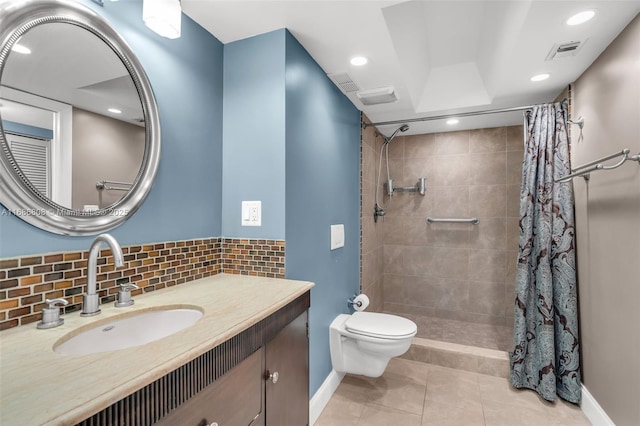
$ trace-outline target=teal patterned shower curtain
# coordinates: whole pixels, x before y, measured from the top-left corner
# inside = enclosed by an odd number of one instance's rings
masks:
[[[517,263],[514,334],[514,348],[510,355],[510,382],[517,388],[532,388],[546,400],[555,401],[556,395],[570,402],[579,403],[581,398],[575,253],[575,233],[573,209],[573,191],[571,183],[554,183],[554,180],[571,173],[567,127],[567,102],[559,102],[534,107],[525,113],[525,149],[520,196],[520,239]]]

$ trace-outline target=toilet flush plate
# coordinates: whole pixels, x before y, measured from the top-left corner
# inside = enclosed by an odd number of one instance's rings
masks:
[[[334,224],[336,225],[331,225],[330,230],[330,249],[333,250],[344,247],[344,240],[345,242],[344,233],[344,224]]]

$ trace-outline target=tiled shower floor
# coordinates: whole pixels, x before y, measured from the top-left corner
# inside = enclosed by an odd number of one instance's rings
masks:
[[[513,327],[509,326],[468,323],[468,322],[424,316],[401,314],[403,316],[410,319],[416,323],[418,327],[417,337],[489,349],[504,351],[509,351],[512,344]]]

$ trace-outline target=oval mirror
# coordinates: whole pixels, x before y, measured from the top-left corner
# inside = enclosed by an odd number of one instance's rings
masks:
[[[0,20],[3,24],[0,34],[1,49],[0,54],[0,177],[3,188],[0,192],[0,202],[15,215],[34,225],[51,232],[70,235],[96,234],[119,225],[137,210],[151,188],[158,166],[160,150],[160,135],[157,109],[151,88],[143,69],[128,45],[104,19],[83,5],[58,1],[30,1],[0,6]]]

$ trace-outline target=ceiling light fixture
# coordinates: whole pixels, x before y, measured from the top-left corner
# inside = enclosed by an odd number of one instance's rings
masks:
[[[538,82],[546,80],[550,77],[550,74],[546,73],[542,73],[544,74],[539,74],[534,76],[530,78],[530,81],[534,82]]]
[[[365,57],[361,56],[356,56],[358,57],[353,57],[350,61],[351,64],[355,66],[361,66],[365,65],[368,61],[369,60]]]
[[[452,119],[448,119],[446,122],[447,125],[454,125],[459,123],[459,120],[455,118],[450,118]]]
[[[181,34],[181,18],[182,14],[180,0],[143,0],[143,20],[146,26],[161,36],[171,39],[179,38]]]
[[[595,15],[595,11],[593,10],[587,10],[576,14],[569,18],[566,22],[567,25],[572,26],[579,25],[584,23],[592,19]]]
[[[122,112],[121,110],[114,108],[109,108],[108,111],[109,112],[116,114],[121,114]]]
[[[31,50],[25,46],[20,44],[17,44],[17,43],[12,47],[12,51],[22,54],[31,54]]]

